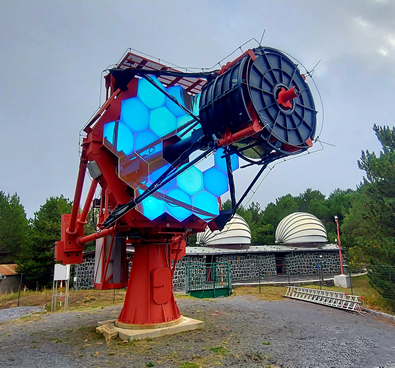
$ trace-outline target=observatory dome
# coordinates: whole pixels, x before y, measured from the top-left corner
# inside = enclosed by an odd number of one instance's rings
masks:
[[[238,245],[240,246],[245,245],[249,246],[251,242],[251,231],[246,221],[239,215],[235,214],[229,222],[227,223],[222,231],[217,231],[219,230],[211,231],[208,226],[205,231],[197,234],[197,244],[201,246],[215,246],[234,245]]]
[[[282,219],[277,228],[275,236],[277,244],[290,244],[294,245],[298,244],[303,245],[314,245],[317,243],[327,243],[327,233],[324,225],[316,216],[307,213],[297,212],[287,216],[283,219]]]

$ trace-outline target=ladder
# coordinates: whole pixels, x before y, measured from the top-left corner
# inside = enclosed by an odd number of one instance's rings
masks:
[[[305,288],[292,286],[288,286],[286,294],[283,296],[290,298],[314,303],[356,312],[363,314],[362,307],[362,303],[360,300],[360,296],[351,295],[345,294],[347,293]]]

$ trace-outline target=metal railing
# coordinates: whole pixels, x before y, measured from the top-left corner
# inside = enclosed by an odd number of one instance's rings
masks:
[[[194,263],[186,265],[186,292],[197,297],[213,297],[230,295],[232,289],[230,264],[227,262],[220,262],[216,263]]]

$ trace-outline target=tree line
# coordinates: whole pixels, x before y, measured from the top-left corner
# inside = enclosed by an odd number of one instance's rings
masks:
[[[258,202],[252,202],[248,206],[240,207],[237,211],[250,225],[252,236],[252,244],[274,244],[276,227],[284,217],[294,212],[306,212],[314,215],[323,222],[327,230],[329,243],[336,242],[337,237],[334,216],[338,216],[341,229],[342,245],[346,248],[348,261],[355,266],[365,263],[395,265],[394,233],[395,227],[395,132],[394,128],[375,126],[373,129],[381,145],[381,151],[377,154],[364,150],[357,164],[365,173],[363,180],[355,189],[335,189],[328,197],[318,190],[308,189],[296,196],[289,194],[283,196],[268,204],[265,208],[261,208]],[[53,272],[54,254],[54,242],[60,239],[60,219],[62,214],[71,212],[72,202],[63,196],[49,198],[34,215],[33,219],[27,219],[23,206],[17,194],[10,195],[0,191],[0,263],[18,263],[20,272],[27,274],[49,274]],[[231,205],[229,200],[223,203],[223,209],[229,209]],[[43,278],[31,277],[32,282]]]
[[[333,216],[338,216],[341,232],[341,244],[346,248],[351,265],[357,266],[364,263],[376,264],[395,265],[395,128],[383,127],[374,125],[373,129],[381,145],[381,149],[378,155],[373,152],[363,151],[361,157],[357,162],[359,168],[365,172],[362,182],[353,190],[336,189],[327,197],[318,190],[309,189],[295,197],[290,194],[282,196],[262,209],[258,202],[253,202],[247,207],[240,207],[237,211],[249,224],[252,235],[252,244],[274,244],[276,227],[285,216],[295,212],[305,212],[315,215],[326,227],[329,242],[336,243],[337,239],[336,225]],[[231,209],[230,200],[223,203],[223,209]]]
[[[251,229],[252,245],[275,244],[275,232],[278,225],[283,218],[294,212],[306,212],[314,215],[322,221],[326,228],[328,235],[328,241],[332,243],[337,242],[336,226],[334,220],[334,216],[338,216],[342,223],[351,206],[353,198],[357,195],[357,191],[349,189],[345,190],[337,189],[330,194],[328,198],[318,190],[309,189],[295,197],[290,194],[288,194],[279,198],[274,202],[268,204],[265,209],[261,209],[259,202],[253,202],[247,207],[242,206],[235,211],[245,219]],[[223,209],[231,209],[231,202],[229,200],[223,203]]]

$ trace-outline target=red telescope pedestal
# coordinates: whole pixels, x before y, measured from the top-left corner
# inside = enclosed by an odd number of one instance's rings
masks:
[[[182,317],[176,303],[173,292],[172,277],[169,262],[169,244],[135,244],[135,251],[123,308],[119,317],[115,324],[119,327],[125,327],[124,324],[128,324],[128,328],[138,327],[149,327],[149,325],[157,325],[158,328],[163,324],[173,324]]]

